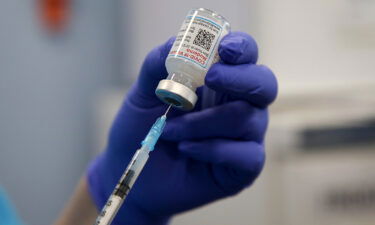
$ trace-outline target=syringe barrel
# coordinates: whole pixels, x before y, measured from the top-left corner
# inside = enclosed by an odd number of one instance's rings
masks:
[[[105,205],[96,221],[95,225],[109,225],[112,221],[125,199],[136,180],[143,168],[149,157],[149,150],[145,147],[141,147],[143,148],[138,149],[134,155],[132,159],[121,178],[115,189]]]
[[[122,176],[113,193],[120,196],[122,195],[126,196],[136,180],[143,168],[149,157],[149,150],[143,147],[139,149],[138,149],[132,159],[127,168],[125,172]]]

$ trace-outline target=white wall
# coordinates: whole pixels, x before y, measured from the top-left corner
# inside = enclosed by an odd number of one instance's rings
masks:
[[[323,0],[311,1],[289,0],[281,1],[263,0],[260,7],[260,25],[262,36],[260,43],[263,63],[271,65],[273,70],[277,73],[281,88],[281,96],[292,89],[303,93],[309,86],[318,91],[323,87],[329,88],[338,85],[350,86],[354,83],[375,82],[374,72],[375,68],[374,62],[375,56],[375,2],[363,0],[354,1],[350,0],[337,0],[327,1]]]

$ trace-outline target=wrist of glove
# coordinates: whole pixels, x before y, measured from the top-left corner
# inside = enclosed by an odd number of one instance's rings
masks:
[[[241,32],[232,32],[223,38],[219,46],[220,62],[213,65],[207,73],[204,86],[197,90],[198,101],[194,110],[190,112],[182,112],[174,109],[169,113],[165,130],[138,179],[129,193],[113,224],[167,224],[171,216],[237,193],[252,184],[261,172],[265,161],[264,138],[268,121],[267,106],[275,99],[277,91],[277,82],[271,70],[264,66],[255,64],[258,56],[256,42],[248,35]],[[136,150],[140,147],[140,143],[156,119],[163,114],[167,107],[153,94],[159,81],[168,75],[164,63],[174,40],[173,38],[149,53],[144,62],[138,79],[131,89],[112,126],[106,150],[93,161],[88,171],[89,190],[99,210],[103,207]],[[208,100],[207,90],[215,94]]]

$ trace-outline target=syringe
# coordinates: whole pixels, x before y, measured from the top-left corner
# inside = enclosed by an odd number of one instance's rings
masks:
[[[166,121],[166,116],[172,105],[170,105],[163,116],[159,117],[153,125],[144,140],[142,141],[141,148],[137,150],[111,195],[107,201],[101,212],[97,218],[95,225],[109,225],[112,221],[116,215],[121,206],[129,192],[143,168],[149,157],[149,152],[154,150],[154,148],[164,128]]]

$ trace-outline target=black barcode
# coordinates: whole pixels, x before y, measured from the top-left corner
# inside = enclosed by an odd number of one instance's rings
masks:
[[[195,38],[193,42],[193,44],[194,44],[205,49],[205,50],[209,51],[211,47],[213,40],[214,42],[215,36],[215,35],[203,29],[199,29],[198,33]]]

